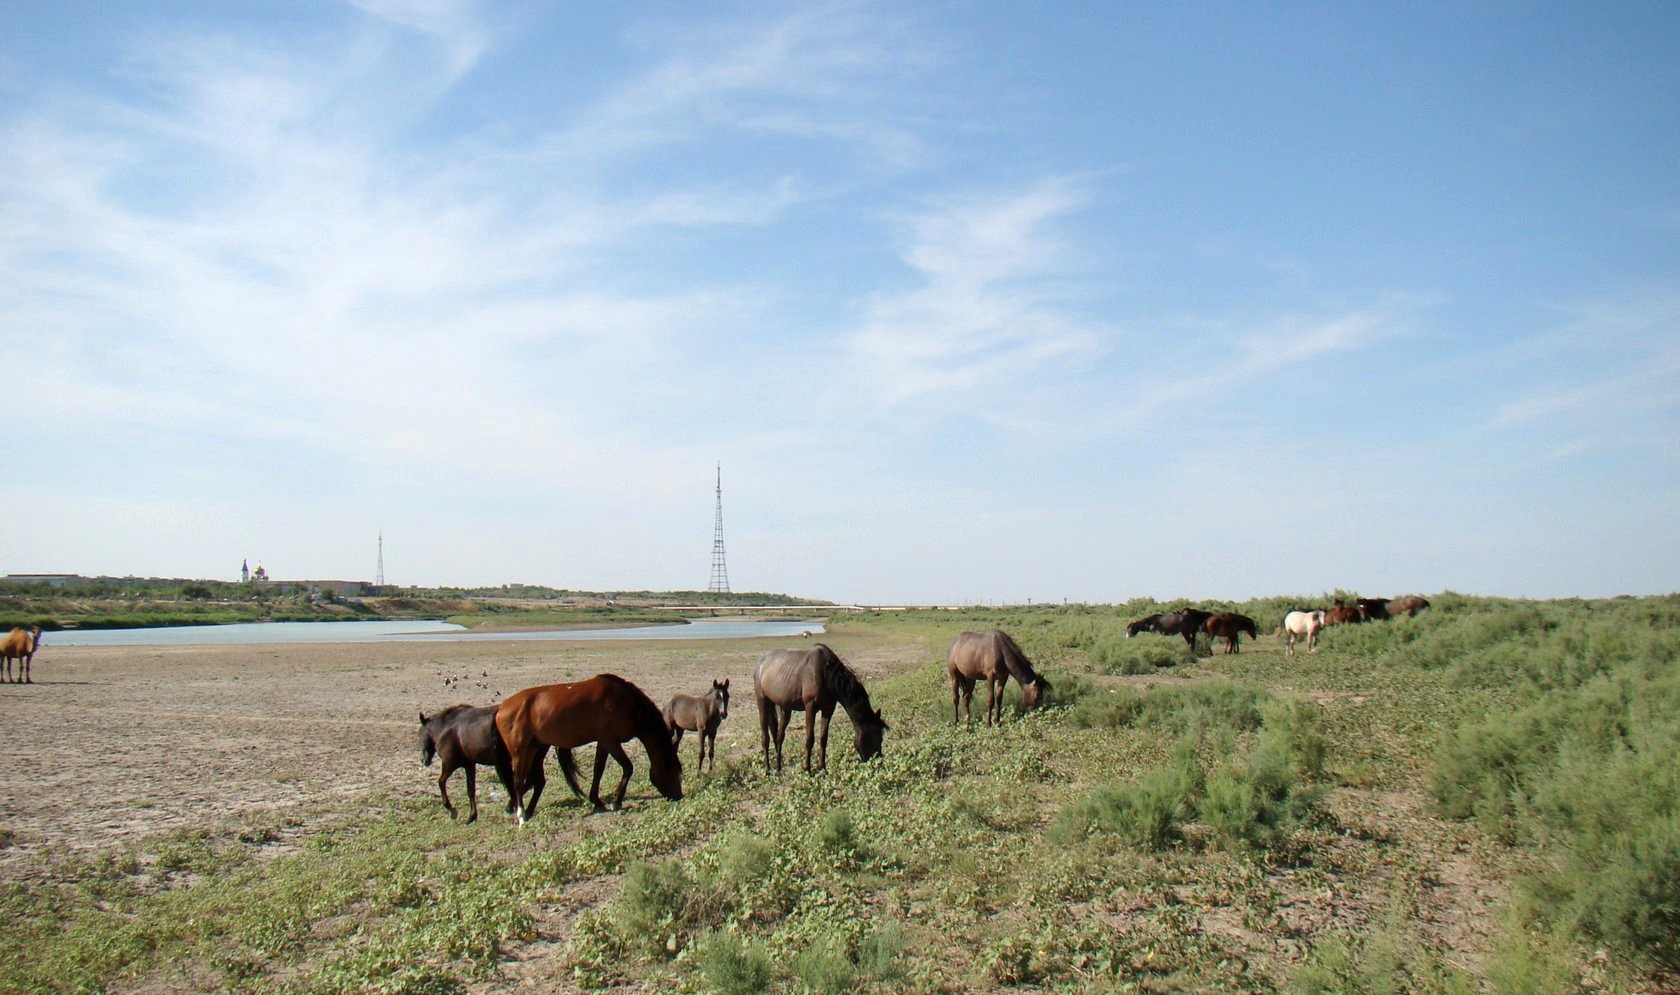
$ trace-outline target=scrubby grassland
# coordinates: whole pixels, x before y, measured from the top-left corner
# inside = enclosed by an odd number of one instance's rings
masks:
[[[1236,655],[1191,658],[1178,638],[1124,638],[1124,623],[1160,605],[848,617],[827,640],[839,650],[888,644],[904,657],[898,675],[870,686],[890,725],[884,757],[862,765],[851,755],[849,723],[837,712],[828,773],[806,778],[796,762],[786,775],[766,778],[755,751],[726,754],[715,776],[687,771],[685,801],[664,804],[639,775],[627,813],[585,818],[554,778],[551,806],[522,832],[500,818],[493,792],[478,826],[449,823],[433,798],[379,794],[281,849],[296,826],[280,823],[209,827],[96,858],[61,858],[37,880],[7,886],[0,903],[0,990],[51,991],[176,987],[262,991],[417,992],[634,988],[723,992],[978,991],[1007,987],[1046,991],[1652,991],[1680,984],[1680,598],[1527,603],[1441,595],[1421,618],[1330,630],[1319,654],[1288,659],[1269,634]],[[953,728],[941,661],[957,630],[1004,626],[1055,684],[1052,706],[998,728]],[[1277,599],[1236,605],[1269,632],[1290,605]],[[757,723],[749,694],[739,690],[730,723]]]

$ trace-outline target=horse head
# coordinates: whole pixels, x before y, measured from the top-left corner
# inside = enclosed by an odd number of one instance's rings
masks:
[[[863,722],[854,722],[854,744],[860,760],[867,761],[881,754],[884,732],[889,729],[880,711],[871,709],[868,717]]]
[[[729,697],[729,679],[725,678],[722,682],[713,680],[711,694],[717,705],[719,719],[726,719],[728,715]]]
[[[1022,706],[1024,710],[1030,710],[1039,706],[1043,698],[1051,689],[1051,684],[1041,675],[1022,686]]]
[[[670,746],[668,738],[665,742],[669,748],[668,752],[655,749],[651,743],[644,741],[644,745],[648,747],[650,763],[649,777],[652,784],[665,798],[675,801],[683,799],[682,778],[682,764],[674,746]]]
[[[421,727],[420,732],[420,749],[424,766],[431,766],[436,753],[436,743],[427,717],[422,710],[419,714]]]

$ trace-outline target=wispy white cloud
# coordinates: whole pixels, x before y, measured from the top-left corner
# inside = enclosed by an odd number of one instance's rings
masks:
[[[1599,439],[1638,430],[1642,420],[1658,412],[1680,410],[1680,394],[1673,387],[1680,370],[1680,299],[1666,291],[1650,293],[1639,292],[1558,307],[1567,317],[1560,328],[1523,339],[1516,347],[1502,351],[1498,360],[1508,368],[1536,366],[1543,372],[1526,372],[1514,382],[1522,385],[1517,394],[1501,402],[1484,427],[1505,432],[1550,421],[1555,426],[1586,429]],[[1566,445],[1562,450],[1583,451],[1586,445]]]
[[[1048,179],[1024,191],[953,202],[906,219],[907,241],[901,252],[904,263],[914,271],[918,285],[898,293],[880,295],[870,303],[861,324],[847,339],[859,376],[890,406],[927,395],[980,390],[1009,378],[1020,378],[1047,364],[1088,357],[1098,350],[1102,333],[1076,316],[1062,297],[1061,284],[1077,266],[1071,248],[1056,235],[1055,222],[1079,207],[1083,199],[1074,183]]]
[[[368,14],[430,37],[443,47],[452,75],[460,75],[475,65],[491,42],[490,33],[483,25],[478,15],[478,5],[470,0],[347,0],[350,4]]]

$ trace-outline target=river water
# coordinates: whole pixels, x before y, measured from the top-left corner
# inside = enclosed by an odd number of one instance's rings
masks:
[[[814,621],[754,621],[703,619],[680,624],[620,628],[476,632],[451,623],[425,620],[241,623],[218,625],[99,630],[69,630],[42,633],[42,649],[58,646],[125,646],[308,643],[343,643],[385,641],[464,641],[603,640],[648,639],[681,640],[772,637],[783,638],[824,632],[822,623]]]

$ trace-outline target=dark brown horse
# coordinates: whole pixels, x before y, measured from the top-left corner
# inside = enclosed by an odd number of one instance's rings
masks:
[[[988,633],[964,632],[958,635],[949,649],[947,673],[951,686],[953,709],[953,723],[957,725],[959,696],[968,719],[972,722],[971,701],[976,681],[984,679],[987,685],[986,726],[1002,722],[1004,690],[1010,677],[1014,677],[1022,689],[1022,709],[1029,710],[1036,707],[1051,685],[1035,672],[1029,660],[1010,636],[998,629]]]
[[[889,729],[880,712],[874,709],[861,682],[830,648],[820,642],[805,650],[781,649],[768,651],[754,671],[754,688],[761,721],[761,741],[767,772],[770,768],[770,746],[773,739],[776,753],[775,771],[781,772],[783,761],[783,743],[793,710],[806,713],[805,771],[812,772],[812,756],[817,720],[821,719],[821,743],[817,769],[826,768],[826,750],[830,720],[837,704],[844,708],[854,727],[854,744],[860,759],[867,760],[881,753],[883,733]]]
[[[1195,641],[1198,634],[1204,631],[1205,623],[1212,613],[1187,607],[1179,612],[1149,615],[1128,625],[1128,638],[1145,631],[1166,635],[1181,635],[1185,640],[1191,652],[1195,653]]]
[[[1223,612],[1212,615],[1206,622],[1206,628],[1211,640],[1221,638],[1226,640],[1226,654],[1238,653],[1239,634],[1246,632],[1252,640],[1258,637],[1257,627],[1253,619],[1241,614]]]
[[[4,662],[4,681],[12,681],[12,663],[14,659],[18,661],[16,683],[32,683],[31,666],[33,656],[41,645],[41,630],[38,626],[27,629],[14,627],[0,643],[0,656]]]
[[[664,717],[671,730],[673,746],[679,746],[685,730],[697,731],[699,740],[699,753],[696,771],[706,762],[708,741],[711,746],[711,769],[715,770],[715,744],[718,727],[728,714],[729,698],[729,679],[720,682],[714,679],[710,691],[700,696],[681,694],[674,695],[665,708]]]
[[[457,813],[448,796],[447,781],[457,769],[465,767],[470,809],[468,823],[475,821],[478,815],[476,800],[476,765],[483,764],[493,766],[509,795],[506,811],[511,814],[517,809],[518,798],[513,792],[512,771],[508,753],[495,724],[496,706],[475,707],[460,703],[428,717],[424,712],[420,713],[420,748],[424,766],[431,766],[435,757],[442,761],[438,784],[444,807],[454,819]],[[533,791],[539,796],[543,786],[541,760],[534,769]]]
[[[1403,615],[1410,617],[1414,617],[1420,612],[1430,607],[1429,601],[1421,596],[1407,596],[1388,602],[1387,609],[1390,617],[1397,617]]]
[[[1391,617],[1389,607],[1391,599],[1358,598],[1357,603],[1358,609],[1365,621],[1374,621],[1387,620]]]
[[[564,768],[572,749],[591,742],[598,743],[592,784],[588,797],[597,812],[606,808],[598,793],[608,755],[618,761],[623,775],[614,795],[613,808],[620,808],[634,766],[620,744],[638,738],[650,757],[650,781],[667,799],[682,799],[681,764],[661,711],[638,686],[613,674],[602,674],[583,681],[527,688],[509,697],[497,708],[496,725],[511,757],[514,797],[522,797],[526,787],[541,779],[540,766],[546,747],[557,748]],[[536,796],[519,813],[520,825],[534,813]]]

